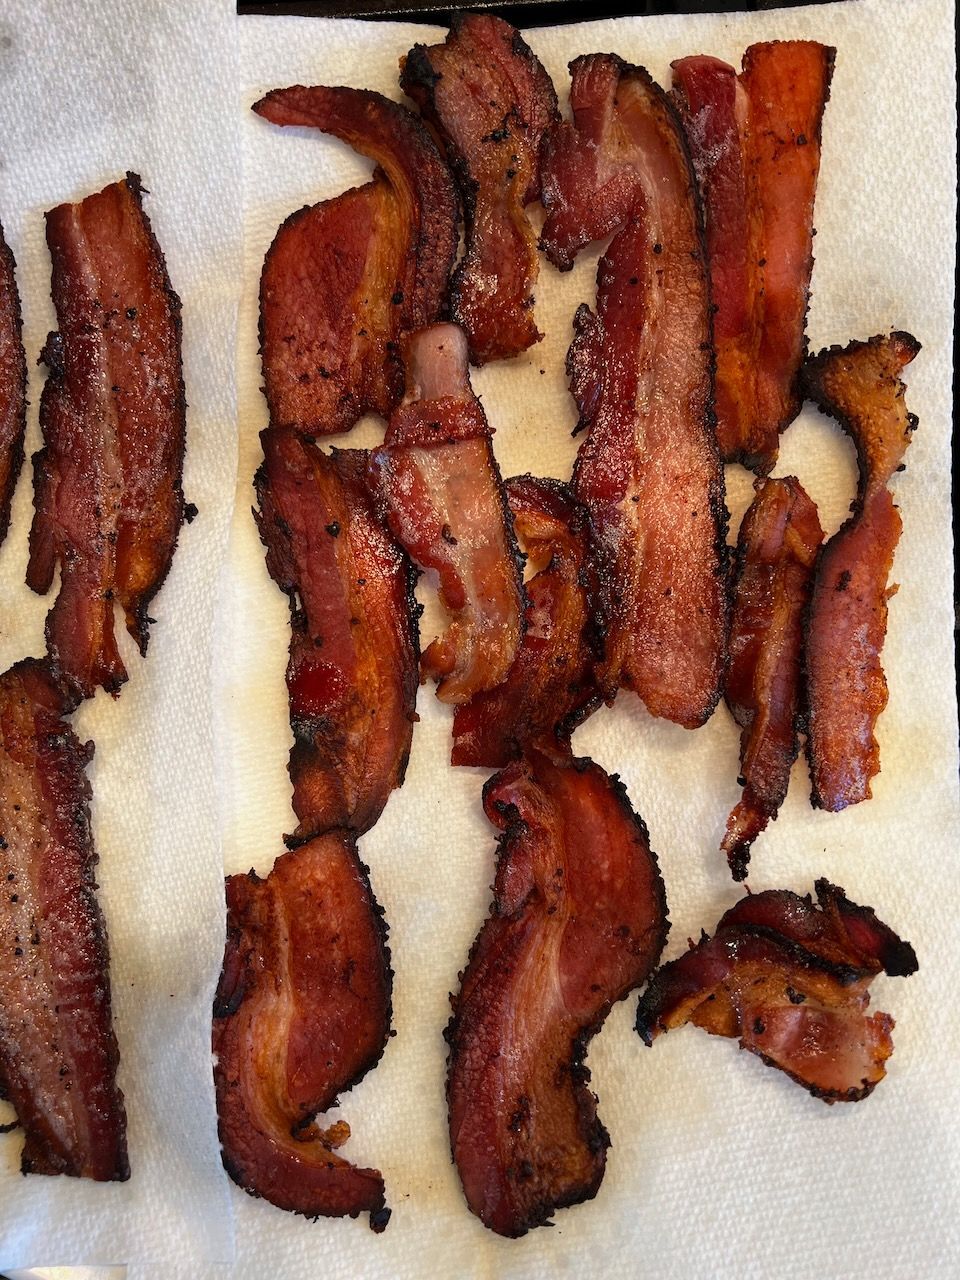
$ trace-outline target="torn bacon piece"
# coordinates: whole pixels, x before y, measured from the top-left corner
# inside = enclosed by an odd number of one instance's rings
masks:
[[[893,1019],[883,1012],[867,1016],[870,983],[881,970],[892,976],[907,976],[918,969],[914,949],[877,918],[873,910],[851,902],[840,889],[821,879],[816,882],[818,904],[785,890],[746,896],[723,916],[712,939],[706,938],[655,974],[639,1003],[637,1031],[649,1046],[659,1033],[691,1022],[716,1035],[741,1038],[739,1043],[828,1103],[859,1100],[867,1096],[885,1075],[885,1062],[892,1052]]]
[[[871,797],[870,779],[880,771],[879,748],[874,735],[876,722],[887,701],[887,685],[879,659],[886,632],[888,598],[896,591],[887,584],[901,528],[901,518],[887,486],[908,445],[918,420],[907,412],[900,372],[920,351],[920,344],[908,333],[898,332],[823,351],[805,366],[803,377],[806,394],[845,428],[856,444],[860,471],[858,494],[851,517],[827,543],[818,561],[806,635],[806,689],[808,709],[808,747],[814,805],[834,812]]]
[[[27,375],[26,360],[22,342],[22,325],[20,303],[15,277],[15,262],[0,225],[0,545],[4,540],[8,529],[12,497],[23,461],[23,447],[26,419],[26,395]]]
[[[384,445],[370,455],[370,483],[380,493],[393,533],[418,565],[438,572],[440,601],[453,617],[446,631],[428,647],[421,661],[422,674],[438,680],[437,697],[455,705],[501,683],[515,660],[522,634],[524,598],[521,569],[508,506],[491,442],[492,432],[469,383],[467,346],[464,332],[455,325],[438,325],[408,336],[403,345],[408,390],[404,402],[391,418]]]
[[[84,771],[93,754],[93,743],[81,744],[63,717],[76,705],[52,675],[50,661],[27,659],[0,676],[0,1040],[0,1094],[11,1102],[26,1136],[21,1163],[22,1173],[60,1174],[106,1181],[129,1178],[123,1098],[116,1082],[119,1054],[112,1025],[106,930],[96,896],[95,865],[89,810],[91,791]]]
[[[546,1222],[556,1209],[594,1197],[603,1176],[608,1136],[598,1117],[583,1061],[587,1045],[614,1004],[645,979],[660,955],[668,928],[664,888],[643,822],[633,813],[622,785],[589,760],[529,748],[523,758],[491,778],[484,789],[485,812],[501,832],[492,911],[473,946],[446,1036],[450,1045],[448,1096],[452,1150],[469,1207],[492,1231],[514,1237]]]
[[[60,330],[49,337],[42,357],[50,369],[39,409],[45,447],[35,456],[35,516],[31,533],[27,584],[41,595],[50,588],[57,562],[61,571],[59,595],[47,619],[48,648],[69,684],[86,698],[100,686],[115,693],[128,677],[113,635],[115,601],[123,607],[128,631],[145,653],[150,619],[146,611],[169,569],[183,515],[181,476],[185,436],[185,404],[180,351],[180,303],[169,282],[162,254],[142,208],[140,178],[132,175],[75,205],[61,205],[47,214],[47,240],[53,262],[52,292]]]
[[[796,379],[806,349],[805,326],[812,264],[814,202],[819,169],[822,119],[830,88],[836,50],[812,41],[777,41],[750,46],[744,55],[742,74],[715,58],[695,55],[672,64],[688,140],[704,198],[717,356],[716,396],[717,436],[724,461],[739,461],[765,475],[777,459],[779,434],[795,417],[802,405]]]
[[[466,250],[453,278],[451,292],[451,318],[463,327],[469,339],[471,361],[476,364],[517,355],[542,338],[534,323],[533,292],[539,270],[536,235],[523,209],[540,195],[539,148],[543,132],[559,117],[556,94],[548,74],[515,27],[491,14],[455,14],[446,43],[429,46],[415,45],[404,62],[400,85],[442,137],[458,183],[466,222]]]
[[[751,846],[771,818],[775,818],[787,792],[791,769],[799,751],[800,684],[803,619],[810,595],[814,565],[823,537],[816,507],[795,477],[758,482],[758,492],[742,523],[738,543],[729,664],[725,680],[725,699],[741,730],[740,768],[743,797],[729,817],[722,847],[736,881],[746,878]]]
[[[219,1129],[225,1167],[235,1182],[253,1195],[306,1217],[370,1214],[370,1227],[381,1232],[389,1219],[380,1172],[347,1164],[335,1151],[349,1136],[349,1126],[342,1120],[324,1132],[314,1119],[379,1061],[390,1033],[391,975],[385,925],[351,835],[332,830],[280,857],[264,881],[253,872],[227,878],[227,938],[223,969],[214,1005],[213,1042]]]

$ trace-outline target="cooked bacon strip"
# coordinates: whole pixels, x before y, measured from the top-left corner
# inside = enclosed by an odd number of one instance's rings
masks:
[[[539,148],[544,130],[559,118],[555,89],[546,71],[514,26],[491,14],[454,14],[449,35],[443,45],[415,45],[404,61],[400,85],[437,130],[445,146],[458,182],[466,223],[466,251],[451,284],[451,316],[468,334],[471,361],[476,364],[517,355],[542,338],[533,316],[533,291],[539,272],[536,236],[523,207],[540,197]]]
[[[219,1127],[225,1168],[239,1186],[281,1208],[312,1217],[370,1214],[370,1227],[381,1232],[389,1219],[380,1172],[351,1165],[334,1152],[349,1136],[349,1126],[342,1120],[325,1131],[313,1120],[378,1062],[388,1038],[391,1014],[391,975],[384,922],[350,834],[332,830],[278,858],[267,879],[236,874],[226,880],[228,919],[224,964],[214,1006],[213,1043]]]
[[[713,1034],[740,1039],[740,1044],[826,1101],[858,1101],[867,1096],[885,1075],[885,1062],[893,1050],[893,1019],[883,1012],[867,1016],[870,983],[881,970],[892,976],[907,976],[918,969],[914,949],[874,916],[874,911],[849,901],[842,890],[821,879],[815,885],[819,905],[786,890],[747,896],[723,916],[712,939],[706,937],[657,972],[640,1001],[636,1029],[649,1046],[659,1033],[692,1022]]]
[[[824,547],[817,568],[806,635],[806,674],[808,713],[808,744],[814,805],[834,812],[871,797],[870,779],[880,771],[879,748],[874,735],[876,722],[887,701],[887,684],[879,659],[886,631],[888,598],[897,590],[887,586],[902,519],[886,485],[899,466],[918,420],[906,410],[900,372],[918,353],[921,345],[908,333],[898,332],[824,351],[808,362],[803,375],[807,395],[836,419],[852,437],[859,453],[860,480],[853,514]]]
[[[273,428],[261,433],[265,460],[255,479],[260,511],[255,512],[271,575],[290,598],[293,630],[287,676],[294,744],[290,759],[294,809],[300,823],[292,839],[299,842],[335,825],[363,832],[375,824],[393,788],[402,783],[410,748],[418,683],[416,610],[413,567],[375,514],[365,483],[367,452],[351,450],[325,454],[290,428]]]
[[[454,714],[452,764],[501,768],[522,753],[524,746],[546,734],[560,742],[599,705],[600,699],[593,676],[599,641],[593,607],[595,590],[590,567],[586,514],[564,484],[527,475],[506,481],[505,488],[518,537],[529,562],[542,567],[527,584],[526,630],[515,662],[501,685],[476,695],[456,709]]]
[[[53,677],[49,660],[27,659],[0,676],[0,1095],[10,1099],[26,1137],[21,1160],[22,1173],[60,1174],[106,1181],[129,1178],[123,1097],[115,1082],[119,1057],[112,1025],[106,930],[96,896],[94,851],[89,814],[91,791],[84,771],[93,754],[93,743],[81,744],[63,717],[76,705]]]
[[[548,1220],[556,1209],[594,1197],[603,1176],[608,1136],[596,1113],[597,1099],[586,1086],[590,1077],[583,1065],[587,1044],[614,1003],[647,978],[662,949],[668,928],[663,884],[642,821],[633,813],[621,784],[590,761],[530,747],[524,757],[493,777],[483,790],[487,816],[501,831],[493,906],[472,949],[447,1035],[450,1046],[448,1097],[452,1150],[470,1210],[499,1235],[518,1236]]]
[[[8,529],[12,497],[23,461],[23,445],[25,429],[27,370],[23,346],[20,301],[15,278],[15,262],[0,225],[0,545],[4,540]]]
[[[437,697],[454,705],[502,682],[513,663],[521,640],[524,599],[520,565],[509,512],[491,442],[492,433],[469,382],[466,338],[456,325],[438,325],[408,336],[404,348],[407,383],[406,400],[391,418],[384,446],[371,454],[369,478],[382,497],[393,533],[419,566],[437,571],[439,597],[453,618],[445,633],[431,644],[421,659],[421,672],[438,680]]]
[[[778,41],[750,46],[744,55],[742,75],[714,57],[694,56],[672,64],[690,148],[704,197],[717,359],[717,435],[724,460],[737,460],[765,475],[777,459],[779,433],[797,416],[801,403],[796,379],[806,349],[805,324],[811,274],[814,202],[819,168],[822,117],[829,94],[836,50],[812,41]]]
[[[162,254],[141,206],[140,178],[132,175],[75,205],[61,205],[47,214],[47,240],[53,262],[52,289],[60,330],[49,337],[42,357],[50,369],[39,411],[45,447],[35,456],[35,516],[30,536],[29,587],[41,594],[49,590],[57,562],[61,568],[60,591],[47,620],[48,647],[70,685],[87,698],[100,686],[115,693],[128,677],[113,635],[115,600],[123,607],[128,631],[145,653],[150,619],[146,611],[168,572],[183,515],[181,476],[185,434],[185,404],[180,351],[180,303],[169,282]]]
[[[745,879],[752,843],[778,811],[787,793],[791,768],[799,752],[800,681],[803,616],[809,600],[815,560],[824,536],[815,506],[795,477],[758,482],[758,493],[744,518],[739,534],[729,661],[725,682],[725,699],[738,725],[742,728],[740,751],[742,798],[730,816],[722,846],[736,881]]]

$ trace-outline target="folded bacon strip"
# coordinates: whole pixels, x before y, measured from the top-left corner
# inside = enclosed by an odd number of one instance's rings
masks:
[[[251,1194],[308,1217],[370,1214],[370,1227],[381,1232],[389,1219],[380,1172],[351,1165],[335,1152],[349,1136],[349,1126],[341,1120],[325,1131],[313,1120],[378,1062],[389,1036],[392,980],[383,918],[350,834],[332,830],[278,858],[267,879],[236,874],[226,880],[228,919],[224,964],[214,1006],[213,1039],[217,1104],[224,1164],[231,1178]]]
[[[742,75],[716,58],[696,55],[673,63],[674,80],[705,205],[707,242],[715,315],[717,435],[723,459],[739,461],[765,475],[777,459],[779,433],[793,420],[802,405],[796,379],[806,349],[805,324],[813,259],[813,214],[820,159],[822,118],[829,93],[836,50],[812,41],[777,41],[750,46],[744,55]]]
[[[145,653],[150,619],[146,611],[168,572],[183,515],[181,476],[185,434],[185,404],[180,351],[180,301],[171,289],[162,255],[142,208],[140,178],[132,175],[75,205],[61,205],[47,214],[47,240],[53,262],[52,293],[60,328],[48,340],[42,357],[50,369],[39,409],[45,447],[34,457],[36,492],[27,581],[41,595],[50,588],[57,562],[61,569],[59,594],[46,622],[48,646],[70,686],[87,698],[100,686],[115,693],[128,677],[113,635],[115,601],[123,607],[128,631]]]
[[[93,754],[93,743],[81,744],[63,717],[76,705],[52,674],[50,661],[27,659],[0,676],[0,1008],[0,1094],[12,1103],[26,1138],[21,1161],[22,1173],[63,1174],[103,1181],[129,1178],[123,1097],[116,1083],[119,1054],[112,1026],[106,930],[96,896],[94,849],[89,818],[90,788],[84,772]]]
[[[752,843],[776,814],[787,793],[792,766],[798,754],[803,620],[810,595],[814,565],[823,537],[816,507],[795,477],[758,482],[757,495],[744,517],[738,540],[729,662],[724,691],[729,708],[741,730],[740,769],[743,797],[729,817],[722,846],[736,881],[745,879]]]
[[[887,701],[887,684],[879,659],[886,632],[888,598],[897,590],[887,585],[902,522],[887,483],[898,469],[918,420],[907,412],[900,372],[920,351],[920,344],[908,333],[896,332],[824,351],[808,362],[803,377],[806,394],[845,428],[856,444],[860,471],[858,494],[852,515],[824,547],[817,568],[806,634],[806,689],[808,708],[808,744],[814,805],[834,812],[871,797],[870,779],[880,771],[879,748],[874,735],[876,722]]]
[[[441,136],[458,182],[466,223],[466,250],[451,283],[451,318],[463,327],[469,339],[471,361],[476,364],[516,355],[541,339],[533,316],[533,291],[539,272],[536,235],[523,208],[540,196],[539,145],[545,129],[559,119],[556,94],[548,74],[515,27],[491,14],[455,14],[445,43],[429,46],[415,45],[404,62],[400,84]]]
[[[26,400],[27,368],[23,346],[20,301],[15,278],[15,262],[0,225],[0,545],[4,540],[9,526],[10,506],[23,459],[23,447],[26,419]]]
[[[608,1136],[598,1117],[583,1061],[587,1045],[613,1004],[646,979],[662,949],[668,928],[663,884],[642,822],[632,811],[622,785],[590,761],[534,748],[487,782],[483,798],[488,817],[502,832],[491,913],[473,946],[446,1036],[450,1045],[448,1095],[452,1150],[469,1208],[494,1232],[515,1237],[547,1221],[556,1209],[594,1197],[603,1176]]]

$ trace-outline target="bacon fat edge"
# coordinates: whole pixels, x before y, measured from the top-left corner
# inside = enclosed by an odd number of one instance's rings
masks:
[[[26,396],[27,374],[26,359],[22,341],[22,325],[19,294],[16,286],[14,258],[5,240],[2,226],[0,226],[0,545],[4,541],[9,525],[11,501],[23,461],[23,445],[26,421]]]

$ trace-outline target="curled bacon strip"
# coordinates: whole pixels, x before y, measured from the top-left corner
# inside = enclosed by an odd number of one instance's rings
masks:
[[[886,631],[888,598],[896,591],[887,584],[902,523],[887,483],[899,466],[918,420],[907,412],[900,372],[918,353],[921,345],[908,333],[896,332],[820,352],[804,369],[806,394],[841,423],[857,447],[860,470],[858,493],[852,516],[824,546],[817,568],[806,635],[806,674],[808,713],[808,748],[815,806],[835,812],[871,797],[870,780],[880,771],[879,748],[874,735],[876,722],[887,701],[887,684],[879,659]]]
[[[140,178],[132,175],[75,205],[61,205],[47,214],[47,239],[53,262],[52,292],[60,329],[49,338],[42,357],[50,369],[39,409],[45,447],[35,456],[35,516],[31,533],[27,584],[41,595],[49,590],[57,561],[61,568],[60,592],[47,620],[48,647],[69,684],[86,698],[100,686],[116,693],[128,677],[114,637],[114,601],[124,609],[127,628],[143,653],[148,643],[148,607],[169,569],[183,515],[181,476],[185,434],[185,404],[180,351],[180,301],[171,289],[162,255],[142,208]]]
[[[8,530],[12,497],[23,461],[23,444],[26,420],[26,397],[27,371],[22,339],[22,325],[19,294],[16,287],[14,258],[5,240],[2,226],[0,226],[0,545]]]
[[[403,63],[401,86],[443,138],[458,183],[466,221],[466,251],[451,284],[451,318],[463,327],[469,339],[471,361],[476,364],[517,355],[542,338],[533,320],[533,290],[539,271],[536,237],[523,208],[540,196],[538,155],[541,137],[550,124],[559,119],[556,94],[548,74],[515,27],[491,14],[455,14],[445,44],[415,45]]]
[[[0,1063],[0,1094],[12,1102],[26,1137],[21,1163],[22,1173],[63,1174],[105,1181],[129,1178],[123,1098],[116,1082],[119,1054],[112,1026],[106,931],[96,895],[94,850],[89,817],[90,788],[84,772],[93,754],[93,743],[81,744],[63,717],[75,706],[51,673],[49,660],[28,659],[0,676]]]
[[[547,1221],[556,1209],[594,1197],[603,1177],[608,1136],[598,1117],[583,1061],[587,1044],[614,1003],[645,980],[662,950],[668,928],[663,884],[642,822],[632,811],[622,785],[589,760],[532,749],[488,782],[483,799],[489,819],[502,830],[492,910],[473,946],[447,1034],[450,1046],[448,1096],[452,1150],[468,1205],[484,1224],[501,1235],[518,1236]]]
[[[351,836],[333,830],[279,857],[265,881],[252,873],[227,878],[228,927],[224,965],[214,1006],[213,1049],[217,1059],[214,1071],[224,1166],[233,1179],[251,1194],[308,1217],[370,1214],[370,1227],[381,1232],[389,1219],[380,1172],[350,1165],[334,1151],[349,1137],[349,1126],[341,1121],[324,1131],[313,1120],[378,1062],[390,1033],[391,979],[385,926]]]
[[[883,1012],[867,1016],[870,983],[879,972],[905,977],[918,969],[914,949],[877,918],[873,910],[848,901],[842,890],[821,879],[815,885],[819,905],[788,891],[770,891],[745,897],[721,918],[713,938],[706,938],[657,972],[640,1001],[636,1029],[649,1046],[659,1033],[692,1022],[713,1034],[734,1038],[772,1067],[777,1067],[825,1102],[860,1100],[868,1095],[885,1075],[885,1062],[892,1052],[893,1019]]]

